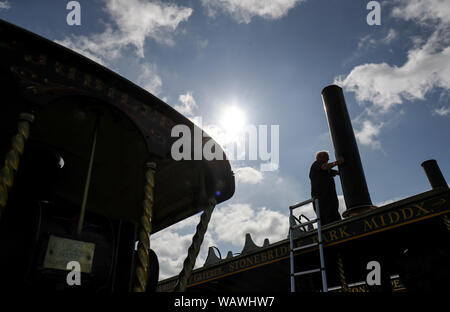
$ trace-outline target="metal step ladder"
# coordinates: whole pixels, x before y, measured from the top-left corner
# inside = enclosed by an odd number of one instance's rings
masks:
[[[289,230],[290,248],[290,270],[291,292],[295,292],[295,277],[314,273],[321,272],[323,292],[328,292],[328,288],[327,283],[325,266],[322,237],[320,216],[319,203],[318,199],[313,198],[289,207],[290,211],[290,226]],[[319,246],[320,264],[320,268],[299,272],[294,272],[294,252],[314,247]],[[318,243],[310,244],[294,248],[294,234],[293,232],[296,228],[308,226],[313,224],[317,222]],[[317,218],[307,222],[303,223],[296,224],[295,219],[296,219],[293,213],[293,210],[310,203],[313,203],[316,212]]]

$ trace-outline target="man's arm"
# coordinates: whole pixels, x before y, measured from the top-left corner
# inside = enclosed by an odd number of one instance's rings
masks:
[[[339,159],[334,162],[330,163],[324,163],[321,167],[322,170],[328,170],[338,165],[341,165],[344,161],[344,159],[342,158]]]

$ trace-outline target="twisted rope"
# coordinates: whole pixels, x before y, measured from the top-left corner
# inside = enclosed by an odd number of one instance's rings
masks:
[[[338,271],[341,283],[342,290],[345,292],[348,290],[348,286],[346,282],[345,275],[342,258],[340,257],[342,256],[338,255]]]
[[[24,151],[24,147],[25,143],[29,137],[30,125],[35,119],[34,115],[30,113],[21,113],[19,116],[18,128],[18,132],[12,139],[12,146],[6,155],[5,160],[4,166],[0,172],[0,221],[3,212],[6,206],[8,199],[8,193],[13,184],[15,174],[19,167],[20,158]]]
[[[149,260],[150,236],[152,229],[153,206],[154,200],[154,190],[155,182],[154,178],[156,167],[156,163],[146,163],[147,170],[145,175],[146,181],[144,190],[143,213],[140,222],[139,234],[138,251],[138,262],[136,268],[136,279],[134,288],[134,292],[145,292],[147,287]]]
[[[184,292],[186,289],[187,283],[190,277],[202,244],[212,213],[216,203],[214,199],[211,199],[201,216],[199,224],[197,225],[196,232],[193,238],[192,243],[188,250],[188,255],[184,261],[183,268],[179,275],[179,279],[178,283],[173,291],[180,292]]]

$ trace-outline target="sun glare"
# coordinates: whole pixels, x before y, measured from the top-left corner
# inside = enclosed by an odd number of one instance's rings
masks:
[[[244,129],[246,124],[246,119],[245,112],[236,106],[226,107],[220,120],[220,125],[225,133],[228,141],[235,141]]]

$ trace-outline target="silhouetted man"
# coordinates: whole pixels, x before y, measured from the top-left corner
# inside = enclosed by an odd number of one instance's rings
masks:
[[[341,220],[341,217],[338,211],[339,204],[335,186],[334,177],[340,173],[336,170],[333,170],[332,168],[343,163],[344,159],[343,158],[328,164],[329,156],[327,151],[321,151],[316,153],[316,161],[312,164],[309,175],[311,182],[311,196],[317,198],[318,198],[320,211],[321,223],[323,225],[336,221]]]

